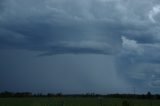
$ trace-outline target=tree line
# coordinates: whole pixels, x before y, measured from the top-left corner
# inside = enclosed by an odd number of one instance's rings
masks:
[[[6,91],[4,92],[0,92],[0,96],[1,98],[10,97],[101,97],[116,98],[128,98],[143,99],[160,99],[160,94],[151,94],[151,92],[147,92],[146,94],[117,94],[119,93],[115,94],[107,94],[105,95],[92,93],[80,94],[70,94],[54,93],[50,93],[46,94],[38,93],[34,94],[30,92],[10,92]]]

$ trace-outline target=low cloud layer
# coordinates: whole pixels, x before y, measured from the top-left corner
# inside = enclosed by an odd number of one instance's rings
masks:
[[[50,51],[48,48],[48,52],[38,55],[40,56],[44,56],[58,54],[66,54],[70,53],[75,54],[105,54],[103,55],[113,54],[117,52],[118,51],[113,50],[115,49],[112,50],[112,46],[107,44],[107,43],[100,42],[86,41],[83,41],[79,42],[63,42],[56,44],[55,44],[50,47]]]

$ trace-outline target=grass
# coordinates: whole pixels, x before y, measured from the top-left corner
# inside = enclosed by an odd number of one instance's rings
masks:
[[[30,98],[0,98],[0,106],[123,106],[122,103],[124,101],[128,101],[130,105],[128,106],[160,106],[160,100],[154,100],[140,99],[127,99],[111,98],[104,98],[101,100],[97,98],[90,98],[84,97],[86,98],[80,97],[49,97],[51,98],[43,97],[32,97]]]

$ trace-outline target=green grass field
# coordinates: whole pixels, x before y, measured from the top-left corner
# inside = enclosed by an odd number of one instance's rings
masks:
[[[74,97],[76,98],[70,97],[56,97],[46,98],[48,97],[40,98],[33,97],[29,98],[0,98],[0,106],[123,106],[122,103],[122,102],[127,100],[128,101],[130,105],[128,106],[160,106],[160,100],[154,100],[140,99],[126,99],[106,98],[102,98],[102,100],[101,100],[97,98],[90,98]]]

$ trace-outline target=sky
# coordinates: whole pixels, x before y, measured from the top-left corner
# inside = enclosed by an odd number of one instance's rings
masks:
[[[51,92],[55,93],[59,92],[66,93],[82,93],[93,92],[102,94],[111,93],[133,93],[135,87],[136,93],[145,93],[149,91],[153,93],[160,93],[160,32],[160,0],[0,0],[0,91],[25,92],[23,91],[34,92],[40,92],[44,93]]]

